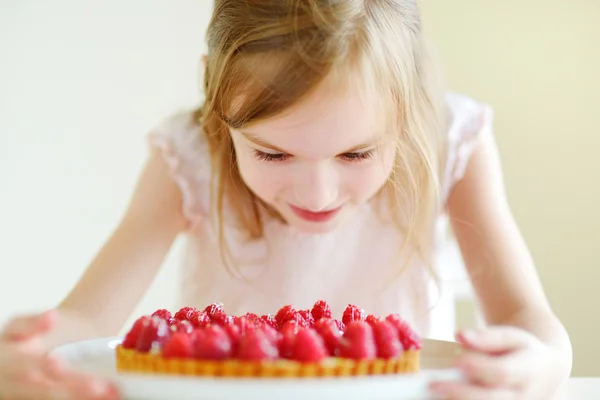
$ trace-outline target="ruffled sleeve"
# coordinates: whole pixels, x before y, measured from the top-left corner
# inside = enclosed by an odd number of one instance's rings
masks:
[[[194,122],[192,113],[180,113],[164,121],[153,129],[148,136],[148,140],[151,147],[159,149],[169,167],[174,180],[181,190],[183,206],[183,213],[189,222],[189,229],[193,231],[208,214],[209,206],[209,189],[211,172],[210,161],[210,156],[205,138],[200,126]]]
[[[442,181],[442,197],[445,203],[454,187],[464,176],[469,159],[483,134],[491,133],[493,129],[493,110],[488,104],[480,103],[468,97],[457,94],[448,94],[446,98],[450,110],[451,120],[448,132],[448,151],[446,161],[445,174]]]

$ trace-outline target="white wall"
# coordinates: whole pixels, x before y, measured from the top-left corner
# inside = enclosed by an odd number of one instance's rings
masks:
[[[157,0],[85,2],[72,0],[26,1],[1,0],[0,6],[0,165],[0,322],[12,313],[54,306],[66,294],[105,239],[118,222],[146,153],[143,137],[160,119],[181,107],[191,106],[198,98],[197,63],[205,48],[204,35],[212,4],[211,0],[179,0],[175,3]],[[161,303],[161,297],[170,298],[169,291],[174,290],[173,265],[170,261],[141,308]]]

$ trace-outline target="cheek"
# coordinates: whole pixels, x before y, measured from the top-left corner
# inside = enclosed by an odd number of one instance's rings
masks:
[[[282,174],[277,172],[277,168],[271,168],[264,162],[256,159],[252,153],[248,151],[236,152],[238,168],[241,178],[248,188],[261,199],[267,202],[271,201],[282,185],[280,178]]]
[[[347,189],[348,187],[355,197],[364,199],[369,198],[379,191],[384,184],[388,181],[394,164],[395,151],[393,149],[386,151],[362,169],[349,170],[346,174],[345,180]]]

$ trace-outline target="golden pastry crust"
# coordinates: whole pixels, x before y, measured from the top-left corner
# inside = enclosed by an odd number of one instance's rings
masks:
[[[419,358],[420,352],[416,350],[405,351],[400,358],[388,359],[358,360],[342,358],[329,358],[317,363],[304,363],[283,359],[271,361],[254,362],[235,360],[211,361],[188,359],[166,359],[157,354],[144,353],[118,346],[116,350],[116,363],[118,372],[128,373],[161,374],[184,376],[205,377],[300,378],[341,377],[401,374],[414,373],[419,371]]]

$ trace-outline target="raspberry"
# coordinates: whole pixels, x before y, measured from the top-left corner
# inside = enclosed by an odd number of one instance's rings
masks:
[[[318,362],[327,357],[329,353],[322,338],[315,330],[308,328],[299,330],[294,341],[292,351],[292,359],[301,362]]]
[[[377,357],[386,359],[398,357],[403,353],[403,347],[398,337],[398,331],[389,321],[377,321],[370,326],[372,326],[374,338],[377,350]]]
[[[256,324],[246,317],[245,316],[243,317],[234,317],[234,321],[232,325],[237,326],[239,329],[242,336],[246,334],[249,331],[253,329],[256,325]]]
[[[313,316],[312,315],[310,310],[302,310],[298,311],[298,314],[304,319],[306,327],[310,327],[309,328],[314,326],[315,320]]]
[[[276,359],[278,356],[278,351],[277,347],[267,339],[262,331],[258,330],[255,330],[250,332],[242,338],[238,345],[237,352],[237,358],[241,360],[256,361]]]
[[[282,335],[274,328],[269,325],[264,324],[256,328],[257,329],[263,332],[267,340],[268,340],[272,343],[278,343]]]
[[[247,313],[247,314],[243,316],[248,320],[254,323],[258,322],[260,319],[257,314],[251,313]]]
[[[228,358],[232,352],[232,342],[225,330],[217,325],[212,325],[200,331],[203,333],[196,335],[196,341],[194,345],[194,355],[196,358],[208,360],[222,360]]]
[[[286,321],[292,318],[296,313],[296,312],[295,308],[291,305],[286,305],[279,310],[275,316],[275,319],[277,323],[278,328],[280,329],[284,325]]]
[[[168,322],[169,321],[171,320],[172,316],[172,315],[168,310],[164,309],[158,309],[160,310],[156,310],[151,316],[157,316],[163,319]]]
[[[273,316],[269,314],[268,315],[264,315],[260,317],[260,320],[265,324],[270,326],[275,329],[277,329],[277,322]]]
[[[311,311],[311,313],[314,319],[314,321],[318,321],[322,318],[332,319],[332,313],[330,307],[327,302],[320,300],[315,303]]]
[[[297,324],[291,323],[287,323],[280,331],[281,335],[277,343],[280,355],[285,358],[291,358],[293,353],[294,343],[298,329]]]
[[[172,321],[169,325],[171,332],[173,333],[177,332],[189,334],[194,330],[194,326],[190,322],[186,320],[182,320],[172,319]]]
[[[309,327],[308,323],[302,316],[299,311],[292,311],[287,314],[285,319],[282,319],[280,324],[280,328],[281,328],[287,324],[294,324],[298,326],[303,328],[305,327]]]
[[[151,317],[149,316],[142,316],[135,321],[132,327],[125,336],[123,341],[122,346],[127,349],[135,349],[137,346],[137,342],[141,332],[144,326],[149,324]]]
[[[363,321],[355,321],[347,325],[347,326],[342,339],[340,354],[343,358],[360,359],[372,359],[376,357],[377,352],[373,335],[373,330],[369,324]]]
[[[202,312],[198,312],[194,314],[194,316],[190,321],[194,327],[198,328],[202,328],[206,327],[211,324],[211,320],[207,313],[203,311]]]
[[[174,318],[180,320],[190,320],[190,319],[193,315],[195,311],[198,311],[193,307],[184,307],[179,310],[179,311],[175,313]]]
[[[376,322],[381,321],[382,321],[382,318],[379,317],[374,315],[368,315],[365,320],[369,325],[373,326]]]
[[[349,304],[346,308],[343,314],[342,322],[347,326],[351,323],[355,321],[361,321],[365,319],[364,315],[364,311],[353,305]]]
[[[397,314],[392,314],[386,317],[386,321],[390,322],[398,331],[398,336],[404,350],[417,350],[421,349],[422,344],[420,336],[414,331],[412,329],[408,323],[404,320]]]
[[[329,353],[329,355],[334,356],[338,355],[341,343],[342,334],[337,325],[335,320],[323,318],[316,322],[314,328],[319,335],[323,338],[324,342]]]
[[[158,346],[167,339],[170,333],[170,330],[167,322],[161,318],[155,316],[145,320],[140,331],[137,342],[136,349],[141,352],[149,352],[153,347]]]
[[[206,307],[204,311],[208,314],[211,319],[212,319],[214,315],[219,314],[224,314],[224,307],[222,303],[214,303]]]
[[[162,347],[161,352],[161,356],[165,358],[190,358],[193,354],[193,350],[191,338],[188,334],[181,332],[177,332],[172,334]]]
[[[234,324],[234,318],[233,316],[229,316],[223,312],[218,312],[213,314],[210,318],[212,323],[218,325],[223,326],[230,325]]]
[[[242,337],[242,335],[238,326],[234,325],[225,325],[223,328],[229,337],[232,347],[232,352],[236,349],[238,344]]]

